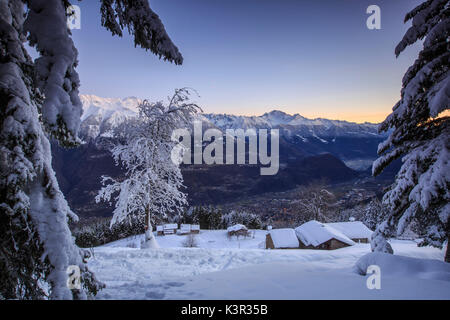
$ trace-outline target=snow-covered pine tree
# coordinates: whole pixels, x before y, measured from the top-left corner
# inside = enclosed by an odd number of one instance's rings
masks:
[[[379,200],[375,197],[366,205],[361,209],[361,215],[360,219],[368,228],[372,230],[376,230],[377,226],[382,223],[385,219],[388,213],[387,207]]]
[[[0,299],[60,299],[85,298],[90,294],[94,294],[103,286],[86,267],[87,253],[76,246],[68,226],[68,219],[78,219],[70,209],[59,188],[51,163],[50,136],[64,146],[74,146],[78,144],[77,134],[82,110],[78,94],[79,80],[75,68],[77,64],[77,53],[68,30],[66,12],[70,2],[66,0],[0,0],[0,186]],[[183,60],[177,49],[170,41],[159,18],[150,9],[146,0],[122,1],[104,1],[102,3],[102,24],[113,33],[121,35],[120,30],[127,26],[135,36],[135,43],[170,61],[180,64]],[[67,285],[67,269],[70,264],[80,266],[82,285],[82,290],[70,290]],[[24,45],[27,41],[30,46],[34,46],[40,55],[34,62],[28,54]],[[123,16],[112,15],[110,10],[114,10]]]
[[[393,233],[401,234],[413,218],[422,221],[424,234],[424,245],[442,246],[449,236],[450,196],[449,192],[450,174],[449,154],[450,142],[450,130],[448,112],[450,98],[450,79],[449,72],[450,44],[449,40],[450,26],[450,7],[448,0],[430,0],[424,2],[406,15],[405,22],[412,20],[412,24],[395,50],[397,56],[409,45],[423,39],[423,48],[415,62],[404,75],[400,101],[394,106],[393,111],[380,126],[380,131],[393,130],[390,135],[378,148],[379,158],[373,163],[373,174],[378,175],[389,163],[402,156],[402,166],[396,177],[395,181],[383,198],[383,202],[389,206],[390,213],[385,221],[377,228],[372,240],[372,251],[385,251],[387,242],[385,238]],[[446,261],[450,258],[447,253]]]
[[[115,200],[115,206],[111,226],[135,215],[144,216],[147,223],[146,240],[142,247],[149,248],[155,248],[157,244],[152,232],[151,215],[157,215],[164,217],[171,213],[179,213],[187,203],[186,195],[180,190],[183,186],[183,178],[178,164],[172,161],[172,151],[177,143],[172,140],[172,134],[175,129],[190,126],[194,114],[200,109],[196,104],[189,101],[189,89],[177,89],[167,106],[162,102],[151,103],[146,100],[139,106],[139,117],[125,121],[115,129],[114,134],[115,141],[111,151],[116,164],[124,166],[126,178],[122,181],[105,176],[101,177],[103,186],[96,197],[96,202]]]

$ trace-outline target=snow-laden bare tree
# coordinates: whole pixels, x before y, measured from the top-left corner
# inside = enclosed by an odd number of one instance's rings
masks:
[[[405,22],[412,20],[412,24],[395,50],[397,56],[408,46],[423,39],[423,48],[415,62],[404,75],[400,101],[394,106],[393,111],[380,126],[381,131],[392,129],[392,133],[378,148],[379,158],[373,163],[373,174],[377,175],[392,161],[402,156],[403,163],[390,190],[384,195],[383,202],[389,206],[390,213],[385,221],[377,228],[372,240],[372,251],[386,251],[386,237],[392,234],[401,234],[413,219],[421,220],[424,240],[423,245],[431,245],[441,247],[449,237],[450,195],[449,191],[450,177],[449,149],[450,145],[450,124],[448,114],[450,98],[450,79],[449,72],[450,44],[449,40],[450,26],[450,5],[448,0],[430,0],[424,2],[406,15]],[[447,249],[446,262],[450,259]]]
[[[82,106],[78,96],[79,80],[76,70],[77,54],[67,24],[67,9],[70,3],[66,0],[0,0],[0,202],[0,298],[15,299],[61,299],[84,298],[89,294],[95,294],[102,286],[86,266],[86,253],[76,246],[68,226],[68,219],[76,220],[77,216],[71,211],[59,188],[51,163],[50,136],[64,146],[75,146],[79,143],[78,130]],[[120,1],[102,0],[102,24],[114,34],[121,35],[121,30],[126,26],[135,37],[135,43],[172,62],[181,64],[182,57],[167,35],[159,18],[150,8],[147,0]],[[80,267],[82,286],[81,290],[71,290],[67,285],[68,276],[67,271],[70,264]],[[26,42],[38,51],[39,57],[33,61],[28,54],[25,46]]]
[[[105,201],[115,204],[111,225],[124,220],[134,215],[144,215],[147,224],[144,248],[153,248],[158,246],[153,235],[151,221],[152,215],[158,215],[165,218],[169,213],[179,213],[187,203],[186,196],[182,191],[183,181],[179,163],[173,161],[173,151],[178,142],[171,139],[174,130],[184,127],[190,127],[194,115],[200,108],[194,103],[190,101],[190,91],[186,89],[177,89],[167,105],[162,102],[151,103],[146,100],[139,106],[139,117],[124,122],[114,130],[114,143],[111,149],[112,155],[117,165],[122,165],[125,170],[125,179],[121,181],[107,176],[102,177],[103,186],[96,197],[96,202]],[[175,156],[182,157],[182,153]]]
[[[335,198],[334,194],[327,190],[325,184],[320,181],[316,181],[302,188],[299,195],[299,199],[294,202],[299,208],[300,212],[308,217],[307,221],[313,219],[317,221],[321,221],[326,222],[327,219],[325,215],[326,211],[330,206]]]

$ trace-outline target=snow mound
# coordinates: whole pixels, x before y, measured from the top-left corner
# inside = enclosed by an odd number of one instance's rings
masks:
[[[351,239],[363,238],[367,238],[370,239],[373,232],[363,223],[359,221],[351,221],[349,222],[348,222],[327,223],[327,225],[339,231]]]
[[[429,259],[419,259],[410,257],[400,256],[385,253],[373,252],[361,257],[356,263],[353,271],[361,275],[366,275],[368,266],[373,265],[379,266],[381,271],[381,276],[395,276],[433,280],[450,281],[450,264],[442,261]]]
[[[275,248],[298,248],[299,246],[299,242],[295,232],[293,229],[285,228],[287,229],[272,229],[269,233],[272,239]]]
[[[298,238],[307,246],[311,245],[315,247],[333,238],[349,245],[354,245],[355,243],[345,235],[341,232],[328,225],[312,220],[296,228],[295,232]]]

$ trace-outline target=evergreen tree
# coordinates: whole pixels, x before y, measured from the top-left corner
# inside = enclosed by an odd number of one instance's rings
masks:
[[[408,46],[423,38],[423,48],[415,62],[404,75],[400,101],[394,106],[393,111],[380,126],[381,131],[392,130],[388,138],[378,146],[379,158],[373,163],[373,174],[377,175],[394,160],[401,157],[403,163],[390,190],[384,195],[383,202],[389,206],[390,212],[386,220],[377,228],[372,240],[372,251],[385,251],[386,243],[385,238],[393,233],[402,234],[408,224],[414,219],[422,221],[425,233],[424,243],[440,247],[449,237],[450,195],[449,191],[450,175],[449,153],[450,143],[450,130],[448,113],[450,92],[449,62],[450,52],[449,34],[450,30],[450,10],[448,0],[430,0],[424,2],[406,15],[405,22],[412,20],[412,25],[394,51],[397,56]]]
[[[68,226],[68,220],[77,220],[77,216],[71,211],[58,185],[51,163],[50,136],[63,146],[75,146],[79,143],[78,132],[82,107],[78,94],[79,80],[75,69],[77,65],[77,52],[68,29],[66,12],[70,2],[66,0],[0,0],[0,205],[0,298],[15,299],[81,299],[97,292],[102,286],[86,266],[87,252],[79,249],[75,244]],[[135,37],[135,44],[149,50],[163,58],[178,64],[182,64],[182,57],[167,35],[159,18],[150,8],[147,0],[102,0],[102,24],[115,35],[120,35],[126,26]],[[83,286],[81,290],[70,290],[67,285],[67,270],[69,265],[79,266]],[[39,57],[33,61],[24,47],[26,42],[38,51]]]
[[[386,218],[388,214],[388,211],[385,205],[376,197],[370,201],[362,210],[361,208],[362,214],[360,219],[370,230],[376,230],[377,226],[381,224]]]

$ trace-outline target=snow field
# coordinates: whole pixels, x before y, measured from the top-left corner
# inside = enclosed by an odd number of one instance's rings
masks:
[[[443,272],[441,268],[439,280],[434,279],[432,273],[427,273],[427,268],[415,272],[413,268],[403,275],[399,270],[402,260],[396,267],[392,275],[389,267],[384,274],[382,266],[382,290],[369,290],[366,286],[366,276],[355,274],[354,267],[358,259],[370,252],[370,244],[360,244],[332,251],[290,249],[292,250],[259,250],[258,245],[264,240],[266,232],[261,230],[255,230],[255,238],[227,240],[225,229],[224,230],[203,231],[197,236],[198,248],[183,248],[182,243],[186,236],[172,235],[156,237],[161,249],[140,249],[139,245],[143,235],[120,240],[101,247],[94,248],[94,257],[89,261],[89,266],[100,280],[106,283],[107,288],[101,291],[97,298],[102,299],[418,299],[450,299],[450,282],[442,279]],[[433,248],[418,248],[413,241],[392,240],[391,243],[397,255],[413,258],[428,259],[424,264],[431,265],[442,262],[444,251]]]

